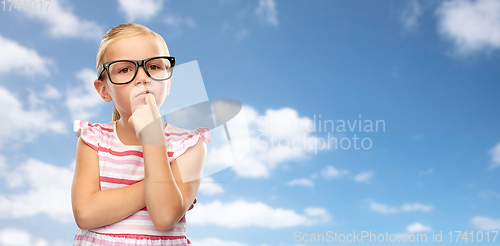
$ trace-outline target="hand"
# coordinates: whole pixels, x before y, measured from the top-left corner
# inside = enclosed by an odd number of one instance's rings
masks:
[[[152,94],[148,93],[145,97],[145,104],[138,106],[129,119],[128,122],[135,131],[138,139],[141,143],[145,144],[154,145],[165,145],[165,141],[162,121],[157,107],[155,98]]]

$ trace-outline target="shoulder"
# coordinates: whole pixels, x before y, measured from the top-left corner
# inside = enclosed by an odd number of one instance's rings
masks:
[[[73,125],[73,129],[77,137],[81,138],[84,142],[97,152],[98,150],[99,144],[102,138],[102,135],[113,131],[114,127],[113,126],[114,122],[106,123],[96,123],[92,124],[86,121],[80,120],[75,120]]]
[[[169,124],[166,129],[166,136],[167,144],[169,151],[173,152],[171,157],[170,155],[170,164],[177,158],[187,152],[188,148],[190,153],[206,153],[206,143],[210,143],[210,133],[209,129],[205,127],[197,128],[193,130],[178,128],[174,126]]]
[[[113,126],[114,122],[106,123],[96,123],[92,124],[86,121],[80,120],[74,120],[73,127],[74,132],[78,135],[82,134],[84,130],[85,131],[100,131],[98,132],[107,131],[113,131]]]

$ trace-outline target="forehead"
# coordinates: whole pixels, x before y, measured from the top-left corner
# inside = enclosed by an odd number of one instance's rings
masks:
[[[108,47],[104,56],[104,62],[124,59],[133,60],[140,60],[156,56],[161,56],[162,54],[161,50],[157,43],[152,36],[148,35],[137,35],[133,36],[120,39],[110,44],[110,46]]]

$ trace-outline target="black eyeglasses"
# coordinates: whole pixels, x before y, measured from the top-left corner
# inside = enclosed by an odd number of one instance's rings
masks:
[[[171,78],[175,64],[175,57],[165,56],[161,56],[140,60],[120,60],[108,62],[103,64],[98,73],[98,78],[102,77],[102,73],[106,70],[109,79],[111,83],[119,85],[125,84],[129,83],[134,80],[137,74],[138,68],[142,66],[148,76],[155,80],[160,81],[166,80]]]

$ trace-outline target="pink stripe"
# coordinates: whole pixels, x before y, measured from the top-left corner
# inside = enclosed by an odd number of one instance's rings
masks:
[[[170,132],[172,133],[166,133],[164,134],[168,137],[172,135],[175,136],[181,136],[186,135],[191,133],[187,132],[178,132],[180,133],[174,132]]]
[[[148,215],[134,215],[136,214],[132,215],[126,218],[125,220],[151,220],[150,216]]]
[[[133,243],[128,243],[115,241],[109,240],[98,239],[94,237],[87,235],[76,235],[74,240],[90,242],[99,245],[108,246],[134,246],[139,245],[141,244]],[[187,243],[180,241],[182,242],[175,243],[177,242],[171,242],[171,245],[176,246],[184,246],[191,245],[189,239],[185,239],[189,242],[186,244]],[[146,245],[148,244],[143,244]]]
[[[102,132],[101,134],[106,137],[114,140],[118,140],[114,134],[114,133],[111,129],[110,133]]]
[[[100,176],[100,181],[103,182],[118,184],[119,184],[131,185],[139,182],[142,180],[132,180],[124,179],[114,178],[102,176]]]
[[[129,221],[134,220],[151,220],[150,216],[148,215],[140,215],[134,214],[124,219],[125,220]],[[183,218],[177,223],[185,223],[186,221],[185,216],[183,216]]]
[[[125,225],[117,224],[113,224],[105,226],[106,229],[114,230],[117,229],[129,229],[136,230],[153,231],[157,231],[157,229],[153,226],[155,225],[145,225],[129,224]],[[165,231],[166,232],[185,232],[185,229],[187,229],[183,226],[175,227],[175,226],[170,229]]]
[[[113,129],[111,128],[106,128],[101,126],[101,129],[105,131],[112,132],[113,132]]]
[[[103,233],[91,231],[94,233],[101,235],[113,237],[121,237],[134,239],[138,239],[167,240],[172,240],[187,239],[187,237],[186,235],[178,236],[161,236],[155,235],[135,234],[121,234]]]
[[[211,137],[209,128],[203,128],[203,130],[201,133],[200,131],[202,139],[207,143],[210,143]]]
[[[119,160],[111,158],[111,156],[105,156],[99,155],[99,161],[104,161],[119,165],[122,164],[131,164],[141,168],[145,166],[144,165],[143,161],[136,160],[130,159],[125,159]]]
[[[92,134],[90,135],[97,135],[97,127],[95,127],[91,125],[89,126],[82,126],[82,129],[88,129],[89,133],[88,131],[87,134],[88,136],[91,132]]]
[[[101,185],[101,190],[111,189],[124,187],[128,185],[124,184],[119,184],[107,182],[102,182],[100,183]],[[105,187],[102,187],[103,186]]]
[[[143,161],[135,160],[131,159],[127,159],[119,160],[111,158],[111,156],[107,156],[99,155],[99,161],[108,162],[119,165],[122,164],[132,164],[138,167],[144,167],[144,165]],[[167,156],[171,158],[174,156],[175,152],[170,152],[172,151],[168,152],[167,151]],[[134,156],[136,156],[135,154]]]
[[[142,158],[143,157],[143,153],[140,151],[133,150],[123,151],[116,151],[112,150],[109,148],[101,147],[100,145],[99,149],[100,151],[111,154],[112,155],[119,156],[123,156],[132,155],[137,156]]]
[[[144,176],[144,170],[125,169],[121,169],[115,168],[108,166],[101,166],[100,171],[103,172],[107,172],[121,174],[135,175],[139,175]],[[110,162],[114,163],[115,162],[109,161]],[[101,160],[101,158],[98,159]]]

